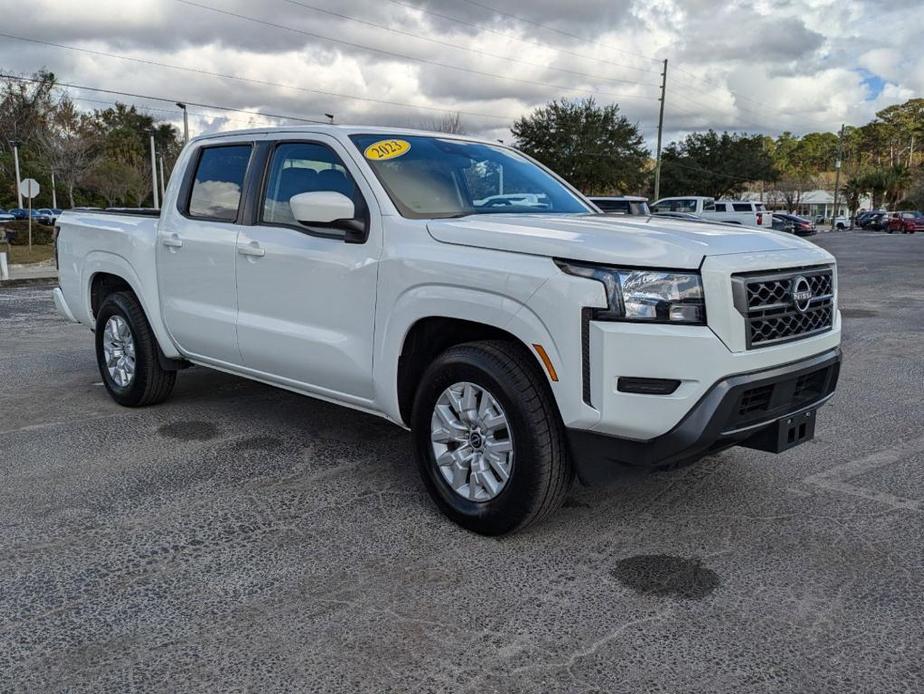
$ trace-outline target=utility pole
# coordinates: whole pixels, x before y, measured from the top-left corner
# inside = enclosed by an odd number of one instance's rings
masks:
[[[164,172],[164,159],[162,153],[159,158],[160,180],[160,194],[161,200],[165,200],[165,188],[166,182]]]
[[[9,143],[13,149],[15,166],[16,185],[18,204],[18,208],[22,210],[23,206],[22,195],[20,191],[20,184],[21,182],[20,171],[18,149],[20,143],[15,140],[10,140]]]
[[[54,171],[55,170],[51,169],[51,182],[52,204],[52,208],[57,210],[56,191],[56,187],[55,180]]]
[[[184,144],[188,143],[189,139],[188,117],[187,106],[184,102],[176,102],[176,106],[180,108],[183,112],[184,139]]]
[[[654,186],[654,201],[659,200],[660,184],[661,162],[661,153],[662,133],[664,113],[666,84],[666,80],[668,60],[664,58],[662,75],[659,115],[657,138],[656,158],[656,162]]]
[[[842,150],[845,126],[842,124],[839,135],[837,155],[835,163],[836,174],[833,198],[832,225],[832,231],[836,230],[836,221],[838,214],[838,201],[839,183],[842,160]]]
[[[158,193],[158,186],[157,165],[154,135],[152,131],[150,135],[150,146],[151,164],[152,182],[153,202],[153,206],[156,210],[160,208]]]

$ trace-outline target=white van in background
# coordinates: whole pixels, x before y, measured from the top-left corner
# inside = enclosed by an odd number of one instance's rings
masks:
[[[767,212],[762,202],[730,200],[721,200],[717,202],[714,198],[703,196],[679,196],[659,199],[651,207],[654,214],[666,212],[681,212],[700,216],[704,219],[755,227],[765,227],[770,228],[772,223],[772,215]]]

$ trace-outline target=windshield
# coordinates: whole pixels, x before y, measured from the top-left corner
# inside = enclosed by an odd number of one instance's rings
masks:
[[[513,150],[481,143],[438,137],[401,135],[392,137],[377,135],[350,135],[403,217],[412,218],[443,218],[492,213],[586,213],[592,211],[550,174]]]

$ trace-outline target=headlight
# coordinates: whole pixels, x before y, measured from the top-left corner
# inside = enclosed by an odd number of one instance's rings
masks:
[[[614,320],[705,325],[706,321],[704,294],[700,275],[696,272],[683,272],[652,269],[640,269],[618,268],[556,261],[560,268],[566,273],[599,281],[604,285],[608,303],[607,309],[596,309],[594,314],[595,320]]]

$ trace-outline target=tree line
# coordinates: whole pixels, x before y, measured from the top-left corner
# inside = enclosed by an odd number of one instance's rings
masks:
[[[841,161],[841,190],[853,210],[863,194],[872,196],[872,204],[924,208],[924,99],[918,98],[881,110],[869,124],[845,129],[842,143],[834,132],[810,132],[800,137],[786,131],[776,137],[738,132],[695,131],[679,141],[668,143],[662,152],[661,195],[699,194],[726,198],[746,191],[766,190],[768,200],[788,209],[797,208],[805,191],[833,188],[839,150]],[[153,203],[149,138],[153,132],[157,152],[164,157],[164,168],[169,173],[183,145],[176,128],[124,103],[88,112],[78,109],[68,95],[59,93],[53,73],[41,71],[29,81],[7,78],[0,80],[0,207],[16,199],[11,139],[20,142],[21,175],[38,179],[43,191],[33,206],[51,206],[51,177],[54,173],[61,205],[143,206]],[[591,98],[579,100],[557,99],[516,120],[511,129],[518,149],[542,162],[587,194],[652,194],[654,161],[637,124],[630,121],[616,104],[599,105]],[[423,124],[428,129],[459,133],[465,129],[458,114]]]
[[[924,99],[918,98],[881,110],[869,124],[845,127],[843,141],[834,132],[810,132],[800,137],[786,131],[777,136],[708,130],[691,133],[681,140],[669,143],[662,151],[661,196],[700,194],[719,198],[739,195],[745,191],[767,190],[768,200],[788,209],[798,208],[803,194],[812,189],[833,190],[839,154],[841,163],[841,191],[854,211],[862,195],[871,195],[873,206],[887,205],[924,208]],[[547,165],[587,194],[653,194],[654,159],[644,145],[638,126],[621,114],[617,105],[598,106],[592,98],[577,101],[557,100],[516,121],[512,129],[517,147]]]
[[[88,112],[79,109],[67,95],[58,92],[54,73],[40,71],[29,81],[6,79],[0,81],[0,206],[14,207],[16,199],[13,141],[18,142],[21,178],[32,177],[40,183],[41,193],[33,202],[33,207],[52,207],[51,180],[54,175],[59,206],[140,206],[153,204],[150,137],[153,133],[158,157],[163,156],[165,173],[170,171],[182,147],[182,142],[176,128],[128,105],[117,103],[113,106]]]

